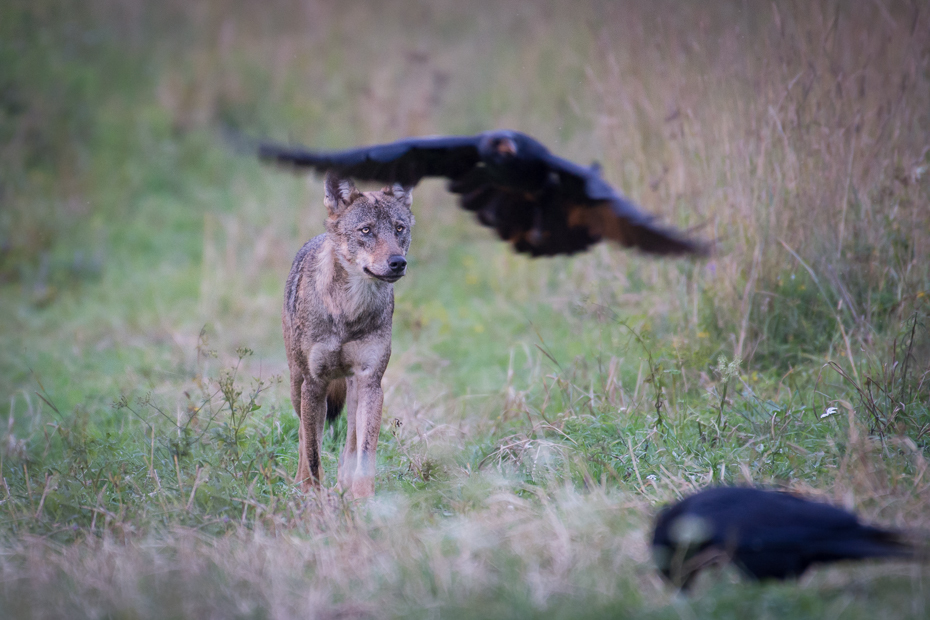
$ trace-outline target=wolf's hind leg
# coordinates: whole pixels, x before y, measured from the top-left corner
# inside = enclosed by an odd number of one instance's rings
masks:
[[[326,400],[327,411],[326,414],[326,421],[332,423],[337,419],[343,408],[346,402],[347,394],[347,379],[343,377],[334,380],[329,383],[327,391]]]

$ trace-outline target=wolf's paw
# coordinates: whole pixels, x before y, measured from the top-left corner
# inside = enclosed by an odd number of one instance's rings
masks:
[[[352,482],[352,494],[353,498],[358,499],[370,497],[374,495],[374,477],[356,477]]]

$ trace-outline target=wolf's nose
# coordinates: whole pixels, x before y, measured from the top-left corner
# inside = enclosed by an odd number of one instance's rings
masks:
[[[405,257],[399,255],[395,255],[388,258],[388,265],[392,272],[397,273],[403,272],[407,264]]]

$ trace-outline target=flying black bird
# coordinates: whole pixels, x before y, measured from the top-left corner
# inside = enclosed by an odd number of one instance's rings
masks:
[[[854,515],[829,505],[806,500],[784,493],[748,488],[718,487],[702,491],[662,510],[657,518],[652,544],[655,560],[662,573],[674,583],[686,589],[701,568],[731,560],[749,576],[756,579],[783,579],[800,576],[811,564],[877,557],[914,557],[914,548],[905,542],[900,534],[860,524]]]
[[[334,152],[322,152],[271,144],[260,144],[259,157],[299,167],[309,167],[321,173],[331,170],[342,176],[412,187],[425,177],[447,177],[449,191],[460,195],[462,208],[475,212],[481,224],[494,228],[502,239],[511,242],[516,250],[536,256],[577,253],[604,238],[654,254],[707,254],[708,246],[671,228],[658,224],[654,216],[646,213],[622,196],[600,177],[597,165],[586,168],[551,154],[545,146],[529,136],[515,131],[500,130],[469,136],[411,138],[392,143]]]

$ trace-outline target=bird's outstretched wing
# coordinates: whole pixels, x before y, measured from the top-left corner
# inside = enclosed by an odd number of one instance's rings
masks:
[[[656,221],[655,217],[639,209],[601,178],[597,167],[586,168],[553,155],[540,143],[525,134],[501,130],[470,136],[410,138],[392,143],[335,152],[324,152],[262,143],[257,151],[263,159],[364,180],[411,187],[427,176],[449,178],[449,191],[459,194],[462,207],[477,214],[479,222],[495,229],[499,236],[512,244],[516,251],[538,256],[576,253],[605,238],[653,254],[707,254],[707,245]]]
[[[470,136],[412,138],[386,144],[333,152],[313,151],[300,147],[294,147],[265,143],[259,145],[258,154],[263,159],[291,165],[301,168],[311,168],[321,174],[331,170],[341,176],[389,184],[398,183],[407,187],[412,187],[425,177],[445,177],[453,179],[474,168],[480,161],[477,148],[478,138]]]
[[[550,154],[546,159],[547,165],[560,178],[560,184],[566,188],[569,226],[581,223],[589,230],[626,247],[636,247],[645,252],[660,254],[707,254],[707,246],[671,228],[659,224],[656,217],[643,211],[601,178],[597,167],[584,168],[570,161]]]
[[[542,190],[530,193],[516,184],[509,186],[500,182],[487,167],[478,167],[449,183],[450,191],[460,194],[462,207],[477,214],[481,223],[496,229],[501,238],[511,242],[516,250],[538,256],[577,253],[604,239],[610,239],[625,247],[635,247],[644,252],[664,255],[707,254],[707,245],[671,228],[659,224],[654,216],[645,212],[620,194],[600,177],[598,166],[586,168],[546,152],[536,155],[547,177]]]

